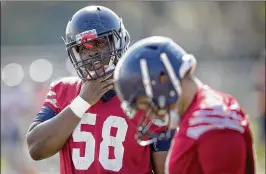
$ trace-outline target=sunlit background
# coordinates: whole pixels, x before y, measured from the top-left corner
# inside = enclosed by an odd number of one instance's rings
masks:
[[[159,35],[170,37],[189,52],[195,55],[198,61],[197,75],[205,82],[215,88],[234,95],[239,101],[250,117],[257,153],[257,174],[265,174],[265,128],[263,124],[266,116],[265,111],[265,2],[259,2],[126,2],[6,2],[1,3],[1,139],[1,174],[54,174],[59,173],[59,155],[46,160],[36,162],[31,160],[27,151],[25,136],[28,128],[43,102],[51,81],[66,76],[76,75],[68,58],[61,37],[64,33],[67,22],[75,12],[86,5],[95,4],[109,7],[122,17],[125,25],[131,36],[131,43],[148,36]]]

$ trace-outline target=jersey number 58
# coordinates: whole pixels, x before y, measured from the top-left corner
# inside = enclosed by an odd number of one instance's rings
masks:
[[[99,155],[99,159],[98,159],[100,163],[104,169],[118,172],[122,168],[122,164],[124,152],[124,148],[122,143],[125,141],[126,134],[127,132],[128,126],[124,118],[116,116],[110,116],[103,122],[102,131],[102,141],[100,144]],[[74,142],[85,142],[85,153],[84,157],[80,155],[80,148],[73,148],[72,155],[72,160],[76,169],[79,170],[87,170],[95,159],[95,138],[91,132],[83,131],[81,129],[81,124],[96,125],[96,114],[86,113],[83,117],[79,124],[75,129],[72,135]],[[114,153],[115,159],[108,159],[109,153],[109,146],[114,147]],[[110,131],[112,127],[117,128],[117,133],[115,137],[110,135]]]

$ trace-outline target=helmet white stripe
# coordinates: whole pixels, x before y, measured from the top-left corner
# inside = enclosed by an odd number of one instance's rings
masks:
[[[174,87],[178,94],[179,95],[181,95],[181,88],[180,83],[177,77],[176,76],[175,72],[170,62],[166,53],[161,53],[160,56],[161,60],[163,63],[169,75],[171,81]]]
[[[140,61],[140,65],[142,77],[142,81],[144,86],[146,95],[151,98],[153,97],[153,93],[150,79],[148,68],[146,59],[141,59]]]

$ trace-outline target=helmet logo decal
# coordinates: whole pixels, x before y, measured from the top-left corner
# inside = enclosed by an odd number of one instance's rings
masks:
[[[94,47],[90,44],[86,43],[83,42],[89,41],[89,40],[97,38],[97,31],[94,29],[86,31],[85,31],[81,33],[76,35],[76,42],[79,43],[84,43],[83,45],[87,47],[87,48],[91,48]]]
[[[84,43],[84,41],[85,42],[89,40],[97,38],[96,37],[96,35],[90,34],[87,34],[83,35],[81,39],[81,44],[82,42],[84,46],[85,46],[90,49],[90,48],[94,47],[90,44],[88,43]]]
[[[96,29],[91,29],[93,30],[88,30],[83,32],[76,35],[76,41],[80,41],[84,35],[90,34],[93,35],[97,36],[97,32]]]

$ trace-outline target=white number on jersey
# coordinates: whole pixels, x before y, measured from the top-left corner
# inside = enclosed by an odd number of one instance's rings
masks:
[[[125,141],[126,134],[127,132],[128,126],[124,118],[116,116],[110,116],[103,122],[102,133],[102,137],[103,139],[100,145],[99,154],[99,161],[104,169],[113,171],[118,172],[122,167],[123,158],[124,152],[124,148],[122,143]],[[95,157],[95,140],[91,132],[81,131],[81,124],[96,125],[96,114],[86,113],[83,117],[78,125],[75,129],[72,135],[74,142],[85,142],[85,153],[84,158],[80,156],[80,148],[73,148],[72,156],[72,160],[76,169],[79,170],[87,170],[93,162],[95,160],[94,155]],[[109,153],[109,146],[114,147],[114,153],[115,159],[108,159]],[[117,133],[115,137],[110,135],[110,131],[112,127],[117,128]]]

